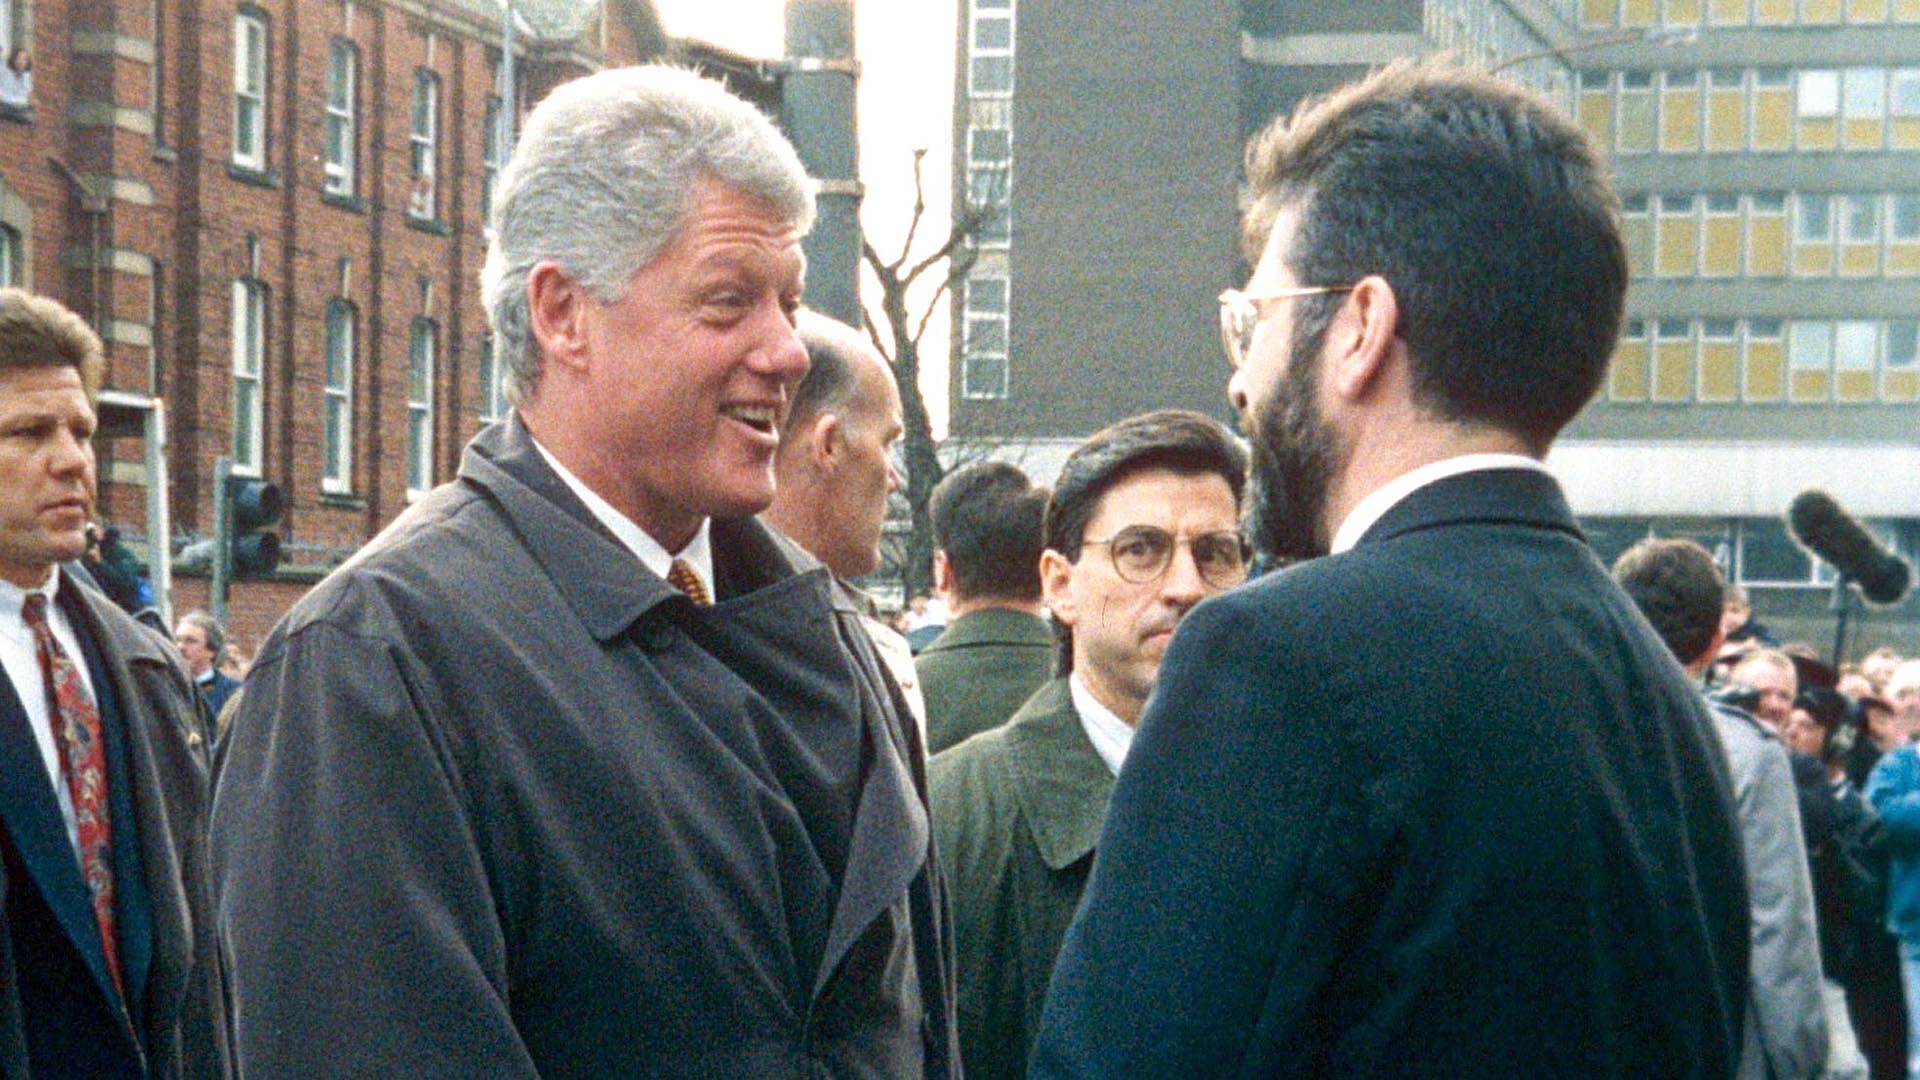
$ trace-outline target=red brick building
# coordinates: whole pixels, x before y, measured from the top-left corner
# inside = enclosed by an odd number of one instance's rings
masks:
[[[452,477],[467,437],[501,410],[477,288],[495,144],[502,34],[500,0],[0,0],[0,41],[32,53],[32,92],[26,107],[0,105],[0,280],[56,297],[89,319],[109,345],[108,388],[130,403],[164,402],[173,552],[210,532],[214,459],[227,454],[237,472],[278,482],[286,499],[284,565],[273,581],[235,583],[231,619],[238,642],[250,647],[305,588],[389,522],[414,494]],[[662,56],[671,49],[647,0],[514,0],[516,77],[522,109],[556,83],[601,66]],[[103,512],[144,550],[148,502],[141,441],[107,434],[99,444]],[[177,574],[172,597],[176,612],[205,603],[206,579]]]

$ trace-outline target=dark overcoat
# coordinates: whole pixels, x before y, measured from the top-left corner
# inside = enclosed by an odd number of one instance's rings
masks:
[[[978,733],[1004,724],[1054,671],[1055,638],[1046,621],[1029,612],[991,607],[968,612],[949,625],[914,658],[926,706],[929,753],[938,753]]]
[[[1619,1078],[1728,1078],[1738,1062],[1747,979],[1748,903],[1725,765],[1700,694],[1585,544],[1553,479],[1532,469],[1469,472],[1422,487],[1388,510],[1351,551],[1303,564],[1197,606],[1176,634],[1114,795],[1087,895],[1054,973],[1032,1075],[1039,1077]]]
[[[429,495],[294,608],[261,649],[216,765],[213,835],[221,937],[231,959],[240,1072],[246,1077],[592,1078],[947,1077],[955,1074],[943,891],[931,853],[921,750],[852,608],[802,553],[752,520],[713,523],[716,605],[701,608],[653,574],[597,522],[544,461],[517,419],[484,431],[467,450],[458,480]]]
[[[96,1077],[124,1069],[162,1080],[216,1080],[229,1074],[224,984],[214,935],[207,844],[207,776],[204,707],[177,654],[159,634],[134,620],[102,594],[64,574],[56,596],[80,639],[105,724],[118,882],[120,955],[132,1002],[127,1013],[140,1034],[137,1046],[119,1016],[88,894],[36,746],[14,692],[0,693],[0,772],[0,824],[9,872],[30,874],[35,887],[14,895],[0,882],[0,1077]],[[34,948],[38,966],[28,971],[7,930],[44,935]],[[54,1060],[29,1073],[28,1030],[44,1024],[37,1046]]]

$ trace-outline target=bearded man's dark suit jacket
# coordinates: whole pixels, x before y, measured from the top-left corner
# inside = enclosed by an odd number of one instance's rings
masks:
[[[169,645],[101,595],[65,576],[54,596],[79,638],[103,725],[116,891],[116,924],[132,1029],[123,1020],[100,942],[92,903],[17,688],[0,682],[0,852],[5,869],[0,908],[0,1076],[9,1079],[221,1078],[228,1074],[224,990],[213,934],[205,836],[207,783],[201,700]]]
[[[265,1080],[384,1076],[548,1080],[622,1078],[940,1080],[958,1074],[944,890],[932,852],[919,733],[861,627],[861,614],[817,562],[752,519],[712,523],[716,604],[701,608],[651,572],[596,519],[549,466],[517,418],[483,431],[467,449],[458,479],[425,497],[292,610],[262,646],[217,760],[212,833],[221,940],[230,958],[240,1074]]]
[[[1447,1077],[1689,1078],[1733,1075],[1747,980],[1747,899],[1726,771],[1702,698],[1585,544],[1554,481],[1543,472],[1511,468],[1462,474],[1424,486],[1387,511],[1352,551],[1302,564],[1198,606],[1177,632],[1114,795],[1087,895],[1053,976],[1032,1075],[1038,1077]]]

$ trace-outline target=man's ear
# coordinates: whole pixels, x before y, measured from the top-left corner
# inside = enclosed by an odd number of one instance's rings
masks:
[[[1056,550],[1046,549],[1040,556],[1039,569],[1043,598],[1048,609],[1063,624],[1071,628],[1077,621],[1077,604],[1071,590],[1072,576],[1074,564]]]
[[[817,414],[808,426],[809,457],[815,468],[824,473],[832,473],[844,455],[846,434],[843,422],[837,414],[829,411]]]
[[[945,550],[936,550],[933,557],[932,574],[932,587],[939,596],[950,596],[953,588],[953,571]]]
[[[1397,298],[1390,284],[1379,275],[1370,275],[1357,282],[1328,332],[1329,386],[1336,395],[1351,400],[1365,396],[1375,387],[1391,363],[1405,355],[1404,343],[1398,336],[1399,323]]]
[[[544,361],[583,371],[590,355],[589,307],[591,300],[584,288],[565,274],[553,260],[542,260],[529,272],[526,284],[530,330],[541,349]]]

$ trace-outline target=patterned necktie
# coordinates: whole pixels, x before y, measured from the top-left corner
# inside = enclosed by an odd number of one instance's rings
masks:
[[[125,995],[116,930],[106,763],[100,714],[87,694],[78,668],[56,639],[47,619],[47,597],[33,592],[26,597],[22,614],[35,639],[38,659],[47,688],[58,755],[77,821],[81,868],[90,892],[107,966],[120,995]]]
[[[688,562],[680,559],[673,559],[666,577],[667,582],[685,593],[696,605],[705,606],[711,605],[712,599],[700,577]]]

